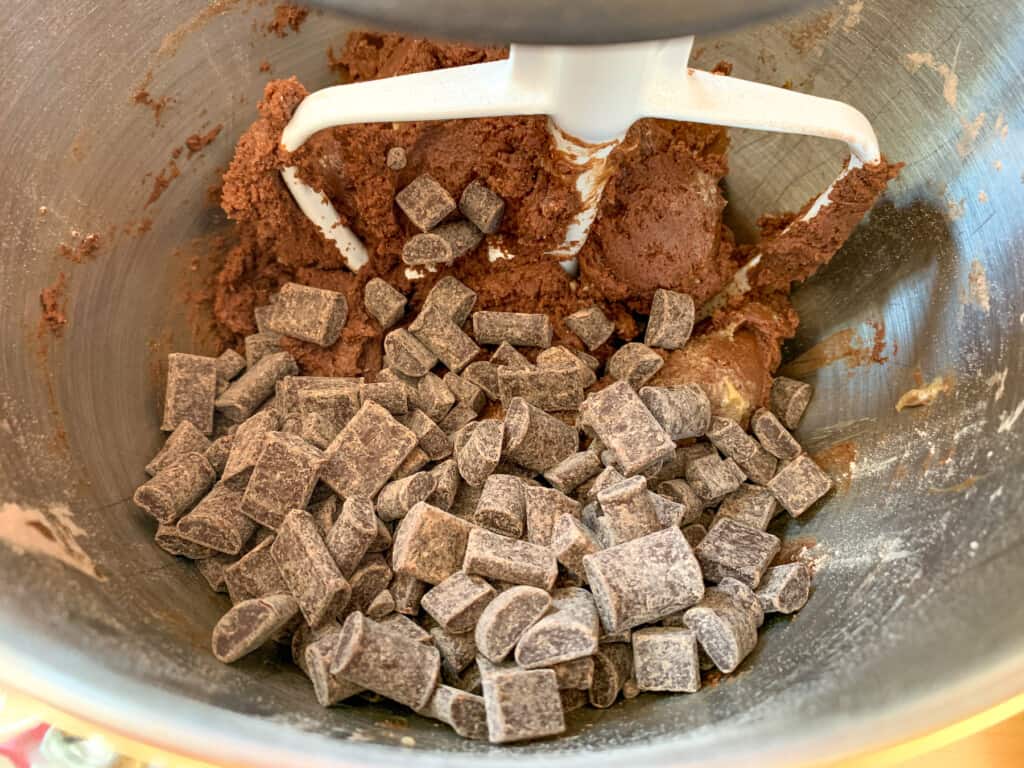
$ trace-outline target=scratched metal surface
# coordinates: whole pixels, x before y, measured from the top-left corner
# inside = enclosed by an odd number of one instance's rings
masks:
[[[191,570],[151,546],[152,524],[125,502],[158,442],[154,356],[193,344],[179,296],[196,238],[210,238],[223,222],[202,200],[252,114],[268,60],[274,75],[297,73],[311,87],[329,83],[323,50],[341,41],[341,22],[314,16],[300,34],[280,39],[259,32],[270,8],[205,2],[109,4],[18,0],[0,30],[0,49],[7,52],[0,122],[9,140],[0,149],[6,189],[0,197],[0,502],[35,510],[56,529],[65,504],[103,581],[0,544],[0,681],[118,730],[208,759],[260,765],[470,764],[486,753],[491,765],[558,760],[570,764],[802,764],[891,743],[972,713],[1024,687],[1024,611],[1016,594],[1024,582],[1024,487],[1021,482],[1024,387],[1022,265],[1024,174],[1024,5],[866,0],[700,45],[697,66],[732,60],[736,74],[849,100],[870,116],[890,157],[909,163],[898,183],[829,267],[796,294],[803,324],[786,357],[819,391],[800,435],[839,478],[841,489],[818,513],[784,526],[818,568],[813,598],[796,619],[769,619],[757,650],[733,679],[692,697],[642,697],[606,712],[582,714],[563,740],[504,750],[456,740],[441,725],[370,706],[317,709],[303,680],[271,652],[225,668],[207,653],[209,630],[224,607]],[[728,185],[734,226],[747,233],[759,212],[797,206],[829,182],[841,160],[838,148],[810,140],[738,132]],[[142,209],[157,173],[186,135],[222,121],[224,134],[199,157],[179,159],[181,174],[154,205]],[[37,334],[39,290],[67,272],[70,322],[59,342]],[[95,262],[74,266],[54,253],[72,229],[105,233],[105,245]],[[950,388],[928,407],[896,413],[894,404],[919,376],[925,383],[945,376]],[[153,97],[173,96],[157,127],[152,112],[130,100],[150,69]],[[153,227],[141,236],[121,233],[147,216]],[[415,737],[415,750],[395,751],[403,736]]]

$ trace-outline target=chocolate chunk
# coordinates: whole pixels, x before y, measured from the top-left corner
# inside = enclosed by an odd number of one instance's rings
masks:
[[[474,410],[463,403],[457,403],[454,407],[450,409],[438,423],[439,428],[443,430],[446,434],[453,434],[461,429],[468,424],[476,420],[478,413]]]
[[[457,464],[454,459],[450,459],[437,465],[430,470],[430,474],[434,477],[436,485],[435,490],[427,500],[432,505],[446,511],[450,509],[455,500],[461,484],[461,477],[459,473]]]
[[[475,524],[494,532],[515,538],[522,538],[526,525],[526,507],[522,480],[514,476],[502,474],[491,474],[485,481],[481,495],[472,519]]]
[[[483,234],[493,234],[497,232],[505,210],[505,203],[503,199],[489,188],[478,178],[465,187],[459,201],[459,208],[463,215],[479,229]]]
[[[547,592],[539,588],[528,586],[513,586],[495,597],[484,610],[478,619],[474,634],[476,645],[481,655],[493,662],[501,662],[513,649],[524,632],[545,614],[551,604],[551,598]]]
[[[595,372],[571,351],[562,346],[555,346],[547,349],[538,354],[536,364],[538,368],[547,369],[569,369],[575,372],[580,381],[581,387],[585,390],[596,383],[597,378]]]
[[[736,490],[742,482],[716,453],[688,463],[686,471],[686,480],[691,487],[704,502],[713,503]]]
[[[751,418],[751,430],[765,449],[771,454],[780,460],[787,461],[794,459],[802,452],[801,446],[775,415],[770,411],[764,408],[756,410]]]
[[[611,336],[614,331],[615,326],[597,306],[593,306],[586,309],[578,311],[565,318],[565,323],[568,328],[581,339],[588,350],[593,350],[605,343]]]
[[[234,563],[226,568],[224,573],[225,585],[232,602],[236,604],[246,600],[271,594],[289,592],[288,588],[281,576],[270,549],[275,536],[269,536],[257,544]]]
[[[362,404],[359,410],[326,450],[324,463],[321,469],[321,479],[342,497],[359,496],[371,498],[380,490],[417,444],[417,437],[413,432],[394,419],[384,408],[372,402]]]
[[[441,721],[450,726],[460,737],[476,740],[487,740],[487,723],[485,705],[482,697],[445,685],[439,685],[426,706],[420,710],[419,714]]]
[[[338,430],[333,423],[319,413],[310,413],[297,417],[291,416],[286,419],[282,431],[290,431],[289,427],[297,420],[298,429],[295,433],[305,441],[319,450],[324,451],[338,434]]]
[[[635,342],[631,342],[626,344],[614,353],[609,359],[606,365],[608,374],[614,379],[628,383],[634,389],[639,389],[659,370],[663,367],[664,361],[661,356],[645,345]]]
[[[162,448],[146,466],[145,471],[151,476],[158,474],[162,469],[187,453],[196,453],[205,454],[211,444],[210,440],[198,429],[190,421],[184,420],[177,425],[167,438]]]
[[[499,668],[483,673],[482,680],[488,730],[488,738],[491,743],[506,743],[529,740],[563,733],[565,725],[555,673],[550,669],[525,670],[510,668]]]
[[[691,296],[664,289],[655,289],[644,341],[648,346],[671,350],[682,349],[689,339],[694,325],[695,305]]]
[[[196,568],[207,582],[211,590],[220,593],[227,593],[225,578],[225,569],[235,562],[235,558],[224,555],[214,555],[214,556],[196,561]]]
[[[614,632],[657,621],[665,616],[693,605],[701,598],[704,590],[701,568],[679,528],[669,528],[583,557],[583,563],[605,631]]]
[[[696,548],[706,535],[707,531],[704,525],[700,523],[693,523],[682,527],[682,533],[692,548]]]
[[[780,420],[787,429],[793,430],[797,428],[813,394],[813,388],[809,384],[785,377],[777,377],[772,382],[769,398],[770,409]]]
[[[468,521],[471,521],[475,512],[482,490],[482,486],[478,488],[460,481],[453,502],[449,509],[452,514]]]
[[[680,527],[681,524],[687,512],[686,508],[681,504],[658,494],[648,492],[649,499],[660,528],[673,527]]]
[[[572,515],[563,513],[556,522],[552,534],[550,546],[556,556],[558,561],[570,575],[584,583],[586,582],[586,575],[583,565],[583,558],[601,550],[602,546],[591,531]]]
[[[209,547],[192,541],[182,536],[176,525],[159,524],[154,539],[157,546],[170,554],[198,561],[214,556],[217,552]]]
[[[626,478],[615,467],[609,466],[600,472],[588,489],[587,498],[590,501],[596,501],[598,494],[603,490],[621,482]]]
[[[341,511],[341,503],[337,496],[326,486],[318,483],[311,496],[308,508],[322,534],[326,537],[340,515]]]
[[[451,440],[430,417],[417,408],[413,408],[404,416],[398,420],[413,432],[418,440],[418,445],[426,454],[430,460],[439,461],[451,455],[452,451]]]
[[[305,646],[302,652],[304,670],[313,684],[315,695],[319,704],[325,707],[333,706],[364,691],[364,688],[332,673],[330,667],[341,630],[340,624],[332,621],[328,626],[328,630]]]
[[[367,498],[349,497],[342,506],[341,513],[326,534],[325,543],[342,575],[348,578],[353,574],[367,552],[371,542],[377,536],[378,522],[372,503]]]
[[[701,387],[695,384],[686,384],[672,387],[643,387],[640,391],[641,400],[669,435],[676,441],[688,438],[704,436],[709,426],[711,419],[711,408],[709,399]]]
[[[298,611],[298,606],[294,598],[286,594],[275,594],[243,601],[232,607],[218,622],[214,628],[212,638],[212,652],[219,661],[226,663],[234,662],[260,647],[294,618]]]
[[[498,369],[498,382],[501,401],[508,407],[515,398],[521,398],[543,411],[575,411],[583,401],[584,393],[579,378],[572,369],[514,369],[508,366],[503,366]]]
[[[525,631],[516,646],[515,659],[518,665],[527,669],[552,666],[559,663],[590,656],[597,651],[600,631],[600,622],[593,598],[587,590],[580,588],[557,589],[552,595],[553,610]]]
[[[433,232],[416,234],[403,245],[402,254],[402,262],[410,266],[426,266],[430,267],[449,266],[455,261],[456,255],[453,249],[453,243],[448,239]]]
[[[799,610],[806,604],[809,594],[811,579],[811,573],[807,566],[800,561],[767,568],[755,593],[763,611],[790,614]]]
[[[644,477],[634,476],[599,491],[597,497],[607,523],[613,546],[640,538],[658,530],[660,526]]]
[[[576,430],[557,418],[548,414],[525,398],[515,397],[508,401],[504,424],[505,445],[504,454],[510,461],[537,472],[549,469],[578,450],[578,434]]]
[[[545,348],[551,346],[552,330],[550,320],[546,314],[535,314],[508,312],[478,311],[473,314],[473,334],[479,344],[496,345],[506,341],[509,345]]]
[[[387,589],[381,589],[366,608],[366,614],[370,619],[379,620],[384,618],[395,611],[395,602],[392,593]]]
[[[278,333],[268,331],[246,336],[244,340],[245,359],[247,368],[253,368],[257,362],[267,356],[283,351],[281,343],[282,336]]]
[[[549,549],[529,542],[514,539],[479,528],[474,528],[469,532],[462,569],[469,573],[514,584],[523,584],[549,590],[553,587],[558,571],[555,556]]]
[[[337,423],[339,429],[343,427],[359,407],[359,389],[362,379],[325,377],[285,376],[276,385],[277,410],[283,415],[317,412],[330,418]]]
[[[266,434],[263,450],[256,462],[242,498],[241,511],[257,523],[275,530],[279,527],[289,510],[305,507],[313,491],[323,459],[322,453],[297,436],[279,432]]]
[[[246,367],[246,363],[245,358],[234,350],[229,348],[220,354],[216,359],[216,368],[218,378],[224,381],[229,381],[239,375]]]
[[[827,494],[833,485],[831,478],[808,456],[802,455],[783,466],[768,483],[768,487],[782,505],[794,518],[804,513],[817,501]]]
[[[403,170],[407,164],[407,155],[405,149],[401,147],[392,147],[388,149],[386,157],[386,165],[389,170],[396,171]]]
[[[311,626],[315,626],[337,615],[348,604],[351,594],[350,586],[338,568],[326,545],[316,524],[308,513],[300,509],[294,509],[285,516],[271,547],[271,554],[288,589],[298,602],[304,617]]]
[[[412,400],[412,405],[421,410],[430,418],[436,422],[440,422],[455,404],[456,400],[455,396],[438,376],[428,372],[418,382]]]
[[[224,472],[233,442],[233,435],[223,435],[212,442],[203,453],[217,474],[220,475]]]
[[[408,413],[408,388],[400,382],[379,382],[377,383],[365,383],[359,386],[360,403],[370,401],[380,405],[393,415],[398,416]]]
[[[407,574],[396,571],[389,589],[395,599],[395,612],[409,616],[415,616],[419,613],[420,601],[428,588],[427,584]]]
[[[683,509],[683,514],[678,524],[684,526],[697,522],[700,518],[703,506],[701,500],[691,486],[683,479],[676,479],[659,483],[657,487],[657,493],[681,505]]]
[[[779,511],[779,505],[771,491],[765,488],[747,484],[743,484],[735,491],[729,494],[721,501],[715,520],[720,520],[729,518],[748,526],[762,531],[766,530],[771,521]]]
[[[634,672],[638,687],[643,691],[696,692],[700,687],[701,680],[696,635],[690,629],[671,627],[649,627],[634,632],[632,638]]]
[[[183,421],[188,421],[206,436],[213,432],[214,403],[217,386],[217,360],[213,358],[181,353],[168,354],[168,364],[164,411],[161,429],[170,433]]]
[[[738,423],[725,417],[713,417],[707,432],[707,436],[717,449],[728,457],[733,459],[748,477],[758,484],[766,484],[775,475],[776,461],[756,440],[746,433]]]
[[[432,229],[456,209],[455,201],[442,185],[427,174],[422,174],[395,195],[395,202],[417,228],[424,232]]]
[[[267,326],[271,331],[323,347],[331,346],[339,337],[347,319],[348,307],[344,294],[329,290],[290,282],[282,286]]]
[[[215,401],[216,409],[235,422],[241,422],[253,414],[260,405],[274,393],[277,382],[286,376],[298,374],[298,369],[293,357],[288,352],[279,352],[265,356],[232,383]]]
[[[404,295],[388,283],[380,278],[373,278],[367,282],[364,291],[364,305],[369,315],[380,324],[382,330],[388,330],[400,321],[404,315],[407,301]]]
[[[359,611],[368,615],[370,606],[381,592],[385,591],[392,579],[394,573],[381,555],[377,553],[367,554],[349,580],[351,591],[351,598],[345,612]]]
[[[525,486],[523,490],[525,509],[527,538],[530,542],[543,546],[552,546],[552,538],[556,523],[564,513],[578,519],[581,509],[580,503],[555,489],[538,486]]]
[[[218,483],[197,505],[194,509],[179,520],[177,526],[178,533],[185,539],[224,554],[238,555],[255,530],[256,524],[241,512],[242,493]]]
[[[729,518],[716,519],[716,521],[696,549],[695,553],[703,571],[704,577],[709,582],[716,583],[727,577],[737,579],[752,589],[756,587],[765,571],[779,550],[780,542],[777,537]]]
[[[593,657],[594,663],[593,681],[589,693],[590,705],[600,709],[605,709],[613,705],[624,684],[632,676],[632,650],[630,645],[621,643],[601,644]]]
[[[481,242],[484,234],[470,221],[459,220],[440,225],[432,230],[430,234],[435,235],[446,241],[452,254],[452,261],[458,259],[474,250]]]
[[[427,313],[437,311],[457,326],[461,327],[469,317],[476,300],[476,294],[464,284],[454,277],[447,276],[441,278],[431,289],[423,305],[422,312]]]
[[[510,368],[524,370],[529,370],[534,368],[533,364],[520,352],[508,342],[501,342],[490,358],[490,362],[495,366],[506,366]]]
[[[480,387],[468,379],[450,370],[443,376],[443,382],[456,397],[457,401],[467,406],[477,414],[487,405],[487,396]]]
[[[675,443],[646,408],[637,393],[625,382],[617,382],[598,392],[591,393],[580,407],[580,416],[584,426],[593,430],[605,445],[614,453],[617,462],[628,475],[636,474],[654,463],[674,454]]]
[[[472,428],[461,446],[456,442],[455,454],[460,474],[469,486],[482,487],[487,477],[495,470],[500,460],[505,426],[499,420],[485,420],[468,425],[467,429]]]
[[[407,477],[389,483],[383,487],[378,495],[376,503],[377,513],[380,518],[386,522],[391,522],[403,518],[414,505],[422,501],[426,501],[436,488],[436,479],[427,472],[420,471]]]
[[[432,645],[432,639],[429,633],[407,615],[399,613],[395,613],[389,615],[379,622],[380,626],[390,631],[401,635],[417,643],[428,646]]]
[[[430,629],[430,638],[441,654],[442,674],[449,679],[457,677],[461,672],[474,662],[477,655],[477,648],[472,631],[456,633],[438,626]],[[488,586],[493,596],[493,589]]]
[[[204,496],[216,480],[216,473],[202,453],[186,453],[165,466],[152,478],[137,489],[133,496],[134,503],[160,522],[168,525],[174,523]]]
[[[566,494],[571,493],[588,480],[597,476],[602,471],[603,466],[598,455],[589,450],[574,453],[564,458],[557,464],[544,471],[543,476],[552,487]]]
[[[274,311],[273,303],[256,307],[254,307],[253,314],[258,333],[264,333],[269,331],[268,323]],[[274,297],[276,302],[276,293]]]
[[[438,683],[440,675],[440,658],[436,649],[414,641],[356,612],[346,618],[339,636],[330,672],[363,687],[414,709],[420,709],[427,705]]]
[[[424,376],[437,364],[438,358],[411,333],[406,329],[401,328],[390,331],[384,338],[384,349],[391,367],[406,375],[418,378]]]
[[[476,357],[481,350],[471,337],[439,310],[426,310],[421,312],[409,327],[409,331],[450,370],[456,372],[460,371]]]
[[[437,585],[460,569],[467,549],[467,541],[472,528],[471,524],[428,504],[421,502],[413,507],[399,525],[394,537],[392,552],[392,565],[396,573],[414,577],[429,584]]]
[[[727,578],[720,587],[708,587],[700,603],[686,611],[684,618],[685,625],[694,632],[701,648],[720,671],[727,674],[733,672],[757,644],[757,629],[763,618],[760,607],[755,597],[745,585]]]
[[[484,579],[458,571],[454,573],[439,584],[426,592],[421,601],[421,606],[444,630],[454,633],[470,632],[474,627],[480,615],[495,596],[495,591]]]
[[[555,673],[558,686],[560,690],[574,690],[587,691],[591,686],[593,681],[594,667],[594,659],[588,656],[558,663],[550,666]]]

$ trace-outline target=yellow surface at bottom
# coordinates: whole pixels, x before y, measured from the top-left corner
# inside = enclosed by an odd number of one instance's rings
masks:
[[[1024,694],[961,722],[901,745],[830,765],[829,768],[963,768],[1014,768],[1024,764]],[[0,743],[38,722],[50,723],[71,734],[82,736],[97,736],[97,730],[95,726],[23,697],[0,693]],[[173,768],[216,768],[210,764],[168,753],[134,741],[123,735],[103,732],[102,736],[109,746],[127,757],[116,768],[133,768],[150,762]]]

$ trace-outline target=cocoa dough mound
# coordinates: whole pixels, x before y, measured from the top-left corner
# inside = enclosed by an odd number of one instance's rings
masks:
[[[589,289],[614,301],[624,301],[638,311],[648,310],[655,288],[667,288],[690,294],[699,305],[712,297],[728,282],[738,265],[732,262],[732,235],[721,221],[726,202],[719,185],[727,171],[726,152],[729,140],[724,128],[656,120],[644,120],[634,124],[623,143],[612,153],[612,174],[605,189],[594,226],[580,254],[581,282]]]

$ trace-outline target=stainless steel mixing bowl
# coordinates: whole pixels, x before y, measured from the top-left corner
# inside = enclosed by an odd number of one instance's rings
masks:
[[[811,602],[795,617],[768,620],[758,648],[736,676],[692,696],[643,696],[606,711],[580,713],[564,739],[504,749],[459,740],[438,724],[382,707],[319,709],[301,675],[270,651],[225,668],[209,656],[209,631],[226,604],[190,568],[152,546],[153,523],[127,501],[160,441],[155,362],[171,349],[205,349],[192,335],[182,291],[210,266],[201,259],[225,221],[205,199],[269,76],[296,74],[310,87],[330,83],[325,48],[342,43],[346,25],[326,15],[313,15],[300,33],[278,38],[261,31],[273,9],[229,0],[119,3],[78,0],[13,0],[0,27],[3,79],[0,219],[0,681],[108,728],[209,760],[258,766],[407,765],[537,765],[802,764],[890,744],[978,711],[1024,689],[1024,487],[1022,483],[1024,194],[1024,3],[850,0],[809,16],[699,43],[697,66],[734,61],[736,74],[849,100],[872,118],[888,156],[908,162],[901,179],[828,268],[796,293],[804,324],[786,354],[818,391],[800,435],[840,479],[838,493],[818,512],[788,524],[786,535],[807,545],[818,570]],[[758,212],[793,207],[826,185],[842,159],[837,146],[773,135],[736,133],[729,186],[733,224],[746,233]],[[145,208],[156,175],[187,135],[220,122],[224,133],[199,156],[177,158],[180,174],[155,203]],[[60,340],[38,333],[40,289],[67,273],[69,323]],[[944,375],[951,386],[928,407],[896,413],[894,404],[919,373],[926,381]],[[24,548],[30,538],[58,553],[65,535],[95,563],[96,577]],[[102,233],[96,259],[75,265],[56,252],[73,231]],[[153,98],[172,97],[156,124],[152,110],[132,100],[143,83]]]

